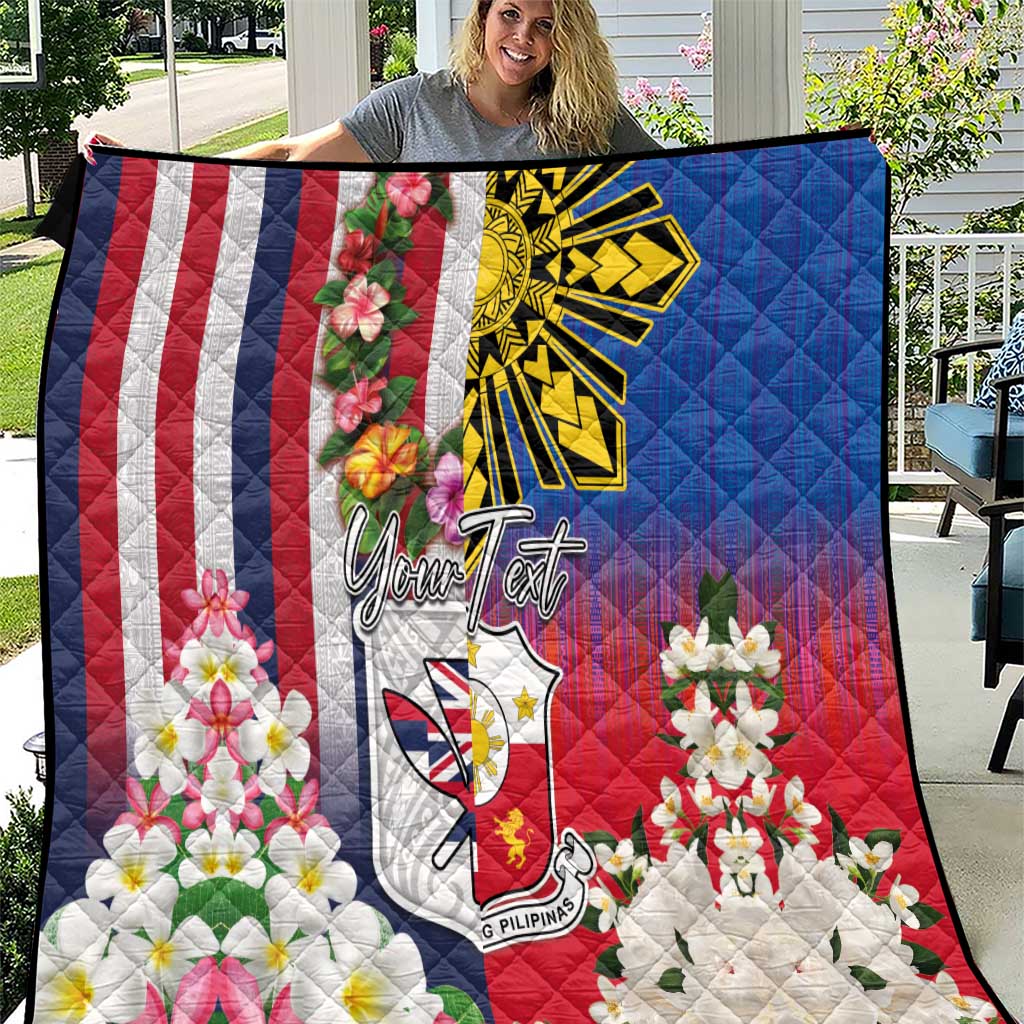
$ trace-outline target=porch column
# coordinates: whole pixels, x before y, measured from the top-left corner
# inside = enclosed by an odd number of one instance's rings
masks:
[[[715,142],[727,142],[799,134],[804,132],[804,100],[802,42],[802,0],[713,0],[713,129]]]
[[[416,65],[420,71],[431,72],[447,67],[451,32],[452,0],[416,0],[416,15],[417,49]]]
[[[285,11],[289,134],[299,134],[326,125],[351,110],[370,90],[368,0],[285,0]]]

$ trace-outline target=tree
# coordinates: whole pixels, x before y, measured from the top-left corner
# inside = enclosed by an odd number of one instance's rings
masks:
[[[76,117],[91,114],[102,107],[117,107],[128,99],[125,78],[112,54],[122,32],[121,19],[101,17],[98,0],[42,0],[41,9],[47,80],[42,88],[29,90],[0,90],[0,159],[22,155],[24,165],[27,214],[32,217],[35,212],[35,190],[31,162],[31,152],[46,145],[48,138],[67,133]],[[13,38],[13,24],[26,17],[27,0],[10,0],[0,6],[0,37]]]

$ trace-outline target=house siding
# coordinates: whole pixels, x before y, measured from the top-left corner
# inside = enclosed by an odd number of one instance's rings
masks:
[[[710,9],[712,0],[593,0],[603,30],[610,43],[623,86],[631,84],[641,75],[656,85],[666,87],[674,75],[686,84],[696,111],[710,128],[712,115],[712,71],[694,71],[678,51],[680,44],[694,45],[702,29],[702,12]],[[1004,119],[1001,144],[993,144],[993,153],[971,174],[960,174],[935,186],[908,206],[911,214],[945,229],[961,224],[965,214],[1015,202],[1024,195],[1024,113],[1009,113]],[[882,46],[886,34],[881,21],[889,13],[886,0],[803,0],[805,41],[812,36],[818,51],[833,50],[855,53],[870,45]],[[453,33],[472,5],[472,0],[451,0]],[[1020,81],[1021,70],[1007,60],[1000,83],[1005,87]]]

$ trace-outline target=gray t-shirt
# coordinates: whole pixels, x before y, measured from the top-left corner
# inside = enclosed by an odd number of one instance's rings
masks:
[[[491,123],[475,109],[447,69],[431,73],[420,73],[388,84],[370,93],[341,122],[374,162],[496,161],[570,157],[569,153],[541,153],[532,129],[528,124],[504,127]],[[658,143],[648,135],[622,104],[612,138],[612,153],[627,153],[661,149]]]

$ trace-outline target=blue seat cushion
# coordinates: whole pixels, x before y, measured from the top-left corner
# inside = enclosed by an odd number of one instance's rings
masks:
[[[992,455],[995,410],[961,403],[943,403],[927,407],[925,414],[925,442],[927,446],[973,477],[991,479],[993,475]],[[1008,419],[1008,438],[1006,458],[1006,480],[1021,481],[1024,477],[1024,416],[1010,415]]]
[[[1002,639],[1024,641],[1024,527],[1019,527],[1011,531],[1004,542],[1002,633]],[[988,586],[988,565],[978,575],[972,585],[972,641],[985,639],[986,609]]]

